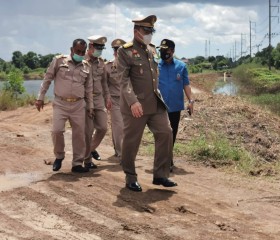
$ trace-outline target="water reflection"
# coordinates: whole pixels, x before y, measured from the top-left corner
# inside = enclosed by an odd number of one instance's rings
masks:
[[[24,86],[27,94],[33,95],[37,96],[38,93],[42,82],[44,80],[26,80],[28,81],[24,81]],[[48,99],[53,99],[53,82],[52,83],[49,88],[46,94],[46,97],[48,97]]]
[[[213,93],[216,94],[221,94],[235,96],[238,94],[238,88],[236,84],[234,82],[231,77],[227,77],[224,81],[224,79],[219,79],[216,83],[216,85],[214,89],[213,88]]]
[[[38,93],[42,82],[44,80],[26,80],[23,85],[25,88],[25,93],[31,95],[35,95],[36,97]],[[46,97],[49,99],[53,99],[54,96],[53,89],[54,84],[53,81],[49,88],[46,94]],[[4,83],[3,81],[0,81],[0,89],[1,89]]]

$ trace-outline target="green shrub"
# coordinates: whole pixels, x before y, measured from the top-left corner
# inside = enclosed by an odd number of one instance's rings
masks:
[[[9,91],[0,91],[0,110],[2,111],[9,110],[13,110],[17,108],[17,103],[14,98],[13,95],[13,93]]]
[[[8,91],[4,90],[1,90],[0,93],[0,111],[13,110],[19,107],[30,105],[34,105],[35,99],[36,101],[36,97],[37,96],[33,95],[24,94],[16,98],[14,96],[13,92]]]
[[[6,91],[7,91],[13,94],[13,97],[17,98],[17,96],[25,92],[25,89],[23,85],[24,83],[23,75],[21,71],[17,69],[16,69],[12,71],[8,74],[7,82],[6,80],[4,83],[3,90]]]

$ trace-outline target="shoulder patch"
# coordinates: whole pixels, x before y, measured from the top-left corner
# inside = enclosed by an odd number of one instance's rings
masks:
[[[55,56],[56,59],[65,58],[66,56],[62,54]]]
[[[125,49],[133,46],[133,42],[127,42],[129,43],[125,43],[123,46],[124,49],[125,47]]]

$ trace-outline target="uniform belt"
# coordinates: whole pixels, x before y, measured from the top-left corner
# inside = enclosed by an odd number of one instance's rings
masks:
[[[76,98],[66,98],[58,96],[55,96],[62,100],[68,102],[76,102],[82,99],[84,99],[80,97]]]

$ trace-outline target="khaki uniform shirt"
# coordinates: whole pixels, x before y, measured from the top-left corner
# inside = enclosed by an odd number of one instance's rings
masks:
[[[112,61],[110,61],[105,64],[105,69],[107,77],[107,82],[110,94],[113,97],[119,97],[120,95],[120,79],[118,74],[116,65],[114,60]]]
[[[90,71],[90,64],[85,59],[81,63],[75,64],[72,59],[70,55],[57,55],[53,60],[47,70],[42,84],[38,95],[38,100],[44,100],[45,95],[50,85],[52,80],[54,80],[54,92],[55,96],[63,98],[84,98],[89,108],[93,108],[93,100],[92,93],[93,89],[92,78]]]
[[[158,88],[158,69],[157,56],[156,51],[154,45],[147,46],[142,44],[138,42],[134,39],[132,43],[128,43],[124,45],[118,49],[118,60],[117,69],[120,75],[121,83],[121,93],[120,104],[121,112],[128,114],[132,114],[130,109],[131,105],[137,102],[137,101],[141,103],[143,110],[144,114],[152,114],[156,113],[158,108],[157,104],[163,104],[165,108],[167,108],[165,104]]]
[[[87,57],[88,61],[89,62],[91,66],[91,70],[93,81],[93,92],[92,90],[93,98],[93,103],[94,107],[104,105],[104,99],[108,99],[110,96],[109,90],[108,88],[105,70],[105,64],[103,59],[99,57],[94,59]]]

